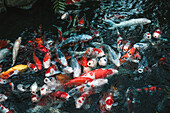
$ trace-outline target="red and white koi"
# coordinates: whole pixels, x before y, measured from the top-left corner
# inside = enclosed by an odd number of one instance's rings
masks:
[[[36,82],[35,82],[30,86],[30,90],[32,94],[36,94],[36,93],[39,89],[39,88]]]
[[[96,79],[109,77],[113,75],[118,73],[118,70],[110,68],[111,69],[107,69],[99,68],[100,69],[96,69],[92,71],[90,71],[86,73],[85,73],[79,77],[87,77],[92,79]]]
[[[57,74],[61,73],[60,72],[57,67],[57,66],[53,64],[53,65],[49,67],[45,73],[46,78],[47,77]]]
[[[130,41],[127,41],[124,45],[122,49],[123,49],[123,52],[127,52],[130,48],[131,44]]]
[[[8,99],[8,97],[6,95],[2,94],[0,94],[0,102],[2,102]]]
[[[66,0],[65,3],[65,4],[70,5],[83,1],[81,0]]]
[[[38,95],[37,94],[33,94],[31,97],[31,101],[34,102],[38,102],[40,99]]]
[[[85,84],[83,84],[72,89],[68,92],[71,96],[75,94],[76,93],[81,93],[91,90],[95,89],[102,86],[103,85],[108,83],[108,79],[94,79],[91,81],[89,81]]]
[[[55,77],[48,77],[50,78],[45,78],[44,81],[44,83],[46,83],[49,89],[49,90],[53,90],[57,89],[57,86],[58,88],[61,84],[60,81],[56,80]]]
[[[161,30],[158,28],[155,32],[154,30],[153,37],[159,39],[157,38],[161,38]]]
[[[78,25],[79,27],[83,27],[85,23],[83,17],[79,20]]]
[[[65,46],[69,46],[67,45],[71,46],[75,46],[74,45],[81,42],[82,43],[86,42],[93,39],[93,37],[89,35],[85,34],[80,35],[74,36],[68,38],[60,43],[58,46],[60,48],[64,47]]]
[[[12,111],[1,104],[0,105],[0,112],[3,113],[12,113]]]
[[[151,71],[148,66],[148,62],[145,56],[144,56],[140,62],[139,61],[138,68],[138,73],[143,73],[145,71]]]
[[[44,58],[43,63],[44,68],[46,69],[50,67],[51,61],[51,53],[49,51],[45,54]]]
[[[38,50],[40,50],[42,52],[46,53],[47,52],[47,48],[42,45],[38,44],[37,46]]]
[[[15,42],[13,48],[13,52],[12,56],[13,55],[12,60],[13,62],[12,63],[12,67],[14,65],[17,57],[19,48],[20,48],[21,42],[21,37],[19,37]]]
[[[40,92],[41,96],[44,95],[46,95],[52,92],[49,88],[49,86],[45,84],[40,88]]]
[[[149,32],[145,32],[147,33],[144,33],[143,38],[140,42],[142,42],[146,41],[151,40],[151,36],[152,37],[150,33]]]
[[[34,70],[32,71],[37,72],[38,70],[38,68],[33,64],[29,62],[27,64],[30,70]]]
[[[55,91],[57,92],[50,93],[50,95],[60,99],[64,99],[67,100],[71,97],[70,96],[68,93],[61,91]]]
[[[38,57],[35,55],[35,50],[33,53],[33,59],[38,69],[41,70],[42,68],[42,64]]]
[[[84,103],[86,99],[87,98],[91,95],[96,93],[96,91],[87,91],[83,93],[79,98],[75,99],[75,104],[77,109],[81,108]]]
[[[159,91],[164,90],[166,86],[156,86],[148,85],[147,87],[137,88],[136,87],[137,92],[144,93],[142,92],[147,93],[153,93]]]
[[[86,52],[83,54],[86,56],[95,58],[96,57],[101,57],[105,55],[104,51],[98,48],[94,48],[91,47],[87,48]]]
[[[139,60],[141,60],[141,56],[137,50],[132,59],[132,62],[139,63]]]

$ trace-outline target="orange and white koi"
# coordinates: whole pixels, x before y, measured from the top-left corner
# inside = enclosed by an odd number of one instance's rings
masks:
[[[41,70],[42,68],[42,64],[38,57],[35,55],[35,50],[33,53],[33,59],[38,69]]]
[[[108,83],[108,79],[93,79],[93,80],[88,82],[85,84],[80,85],[72,89],[68,92],[71,96],[75,94],[76,93],[81,93],[91,90],[95,89],[102,86],[103,85]]]
[[[2,102],[8,99],[8,97],[6,95],[2,94],[0,94],[0,102]]]
[[[29,67],[26,65],[19,64],[21,65],[17,65],[11,68],[6,71],[4,71],[0,74],[0,78],[4,79],[8,79],[10,77],[19,73],[20,72],[26,71],[25,70]]]
[[[80,63],[83,67],[83,72],[85,73],[91,70],[90,67],[87,67],[87,62],[88,64],[87,57],[83,56],[82,56],[80,60]]]
[[[80,35],[74,36],[68,38],[60,43],[58,46],[60,48],[64,47],[65,46],[69,46],[67,45],[72,46],[73,46],[78,43],[83,43],[93,39],[93,37],[89,35],[85,34]]]
[[[60,73],[60,72],[57,68],[57,66],[53,64],[52,66],[48,68],[48,69],[45,73],[46,78],[47,77]]]
[[[38,68],[33,64],[29,62],[27,64],[30,70],[32,70],[36,72],[38,71]]]
[[[90,81],[93,81],[93,79],[88,77],[77,77],[73,79],[72,79],[68,82],[63,85],[66,87],[68,87],[66,86],[70,87],[75,85],[76,86],[86,83]]]
[[[12,63],[12,67],[14,65],[17,57],[19,48],[20,48],[21,42],[21,37],[19,37],[15,42],[13,48],[13,52],[12,56],[13,55],[12,60],[13,62]]]
[[[12,111],[1,104],[0,105],[0,112],[3,113],[12,113]]]
[[[158,28],[155,32],[154,30],[153,37],[159,39],[157,38],[161,38],[161,30]]]
[[[44,58],[43,63],[44,68],[46,69],[50,67],[51,61],[51,53],[49,51],[45,54]]]
[[[110,68],[111,69],[107,69],[99,68],[100,69],[96,69],[83,74],[84,75],[79,76],[82,77],[87,77],[92,79],[96,79],[109,77],[113,75],[118,73],[118,70]]]

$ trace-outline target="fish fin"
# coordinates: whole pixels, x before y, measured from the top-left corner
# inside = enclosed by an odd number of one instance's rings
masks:
[[[143,29],[143,25],[141,24],[140,23],[141,29],[140,33],[142,33]]]

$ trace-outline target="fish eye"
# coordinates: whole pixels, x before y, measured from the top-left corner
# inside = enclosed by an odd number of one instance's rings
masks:
[[[35,94],[37,92],[33,91],[32,90],[32,94]]]

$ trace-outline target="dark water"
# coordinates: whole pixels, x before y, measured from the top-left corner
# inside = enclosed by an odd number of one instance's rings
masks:
[[[133,43],[139,42],[142,38],[144,33],[148,31],[152,33],[157,29],[155,25],[159,20],[159,24],[162,31],[162,36],[169,39],[169,34],[168,11],[170,4],[169,0],[141,0],[111,0],[106,0],[102,2],[92,2],[88,0],[78,9],[82,10],[79,15],[81,17],[85,15],[87,21],[100,31],[105,43],[112,45],[116,39],[116,34],[112,31],[97,27],[100,23],[99,19],[104,17],[104,15],[108,14],[117,14],[126,15],[125,21],[132,18],[140,18],[144,17],[150,19],[153,24],[144,25],[142,33],[141,31],[140,33],[141,27],[132,28],[128,28],[120,29],[120,32],[123,36],[123,38],[128,39]],[[44,30],[48,32],[49,37],[53,34],[57,34],[56,29],[52,25],[54,24],[63,27],[64,30],[66,30],[67,21],[63,21],[59,19],[59,15],[53,13],[52,3],[48,0],[39,0],[33,7],[32,9],[26,11],[14,8],[8,8],[7,12],[0,14],[0,38],[9,39],[14,42],[19,35],[27,28],[31,29],[30,32],[33,32],[34,28],[36,30],[41,23],[44,29]],[[167,65],[165,65],[153,68],[151,73],[145,73],[138,75],[124,74],[120,74],[116,75],[111,79],[109,80],[110,84],[119,88],[121,96],[116,100],[119,104],[117,107],[113,107],[112,112],[119,113],[126,113],[128,112],[127,108],[124,104],[124,98],[125,92],[128,87],[143,87],[149,85],[165,85],[170,86],[170,68],[169,61],[167,61]],[[163,92],[157,92],[153,94],[138,94],[136,97],[137,101],[136,110],[137,113],[156,113],[157,110],[161,113],[168,113],[170,105],[168,101],[163,102],[163,105],[161,106],[161,103],[166,94]],[[30,100],[30,93],[15,93],[10,96],[8,100],[2,103],[3,104],[10,107],[15,109],[18,113],[24,113],[28,109],[32,107],[33,105]],[[82,108],[83,109],[76,109],[74,104],[74,100],[72,99],[64,104],[61,108],[61,110],[71,113],[79,112],[77,113],[99,113],[98,101],[102,96],[101,92],[100,94],[92,95],[91,97],[93,101],[90,101],[91,108],[86,110]],[[148,63],[150,67],[158,61],[163,55],[167,55],[168,52],[170,52],[170,42],[165,42],[156,47],[150,47],[145,53],[146,58],[148,59]],[[39,81],[38,84],[43,84],[43,76],[37,76],[33,74],[24,74],[28,76],[21,76],[12,78],[16,84],[22,83],[23,84],[30,84],[35,81]],[[122,69],[129,69],[128,66],[131,66],[130,70],[135,70],[132,68],[136,68],[133,63],[127,66],[123,66]],[[134,77],[144,76],[139,80],[135,81]],[[109,89],[111,85],[106,85],[104,89]],[[121,20],[115,20],[118,24]],[[6,64],[5,70],[10,64]],[[37,75],[43,75],[44,72],[42,72]],[[10,62],[11,55],[8,61]],[[104,8],[109,7],[108,10]],[[49,33],[50,30],[53,33]],[[28,38],[23,40],[29,40]],[[85,9],[88,7],[90,9]],[[100,10],[103,9],[103,11]],[[3,90],[0,91],[3,92]]]

